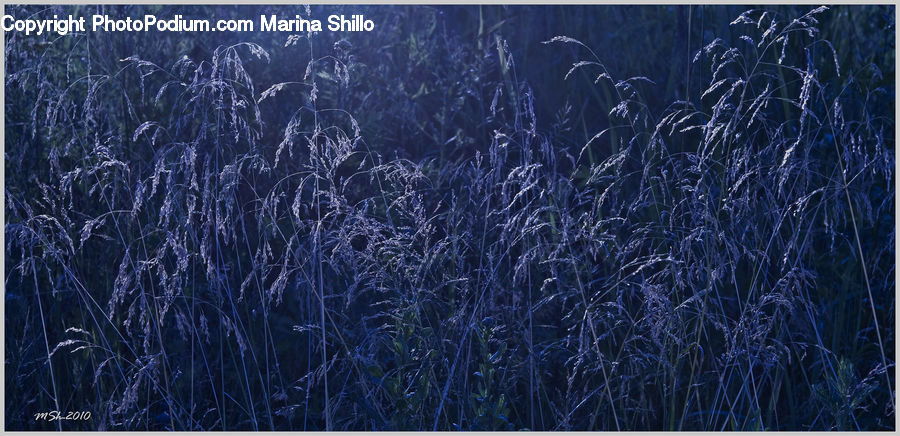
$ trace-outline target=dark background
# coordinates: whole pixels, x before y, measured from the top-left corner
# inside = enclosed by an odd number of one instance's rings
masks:
[[[376,22],[373,33],[105,33],[35,36],[6,32],[6,210],[6,429],[351,430],[723,430],[894,429],[894,214],[895,12],[893,6],[839,6],[810,15],[811,6],[312,6],[312,18],[360,14]],[[7,6],[16,18],[98,14],[216,19],[309,16],[304,6]],[[36,422],[33,414],[51,410],[93,412],[88,421]]]

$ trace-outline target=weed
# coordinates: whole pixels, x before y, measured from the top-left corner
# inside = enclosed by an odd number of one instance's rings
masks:
[[[721,430],[894,429],[894,7],[778,8],[742,12],[732,7],[401,7],[360,8],[378,24],[365,38],[330,33],[161,35],[84,33],[36,41],[16,32],[6,32],[6,416],[9,429],[212,430]],[[184,13],[225,18],[298,11],[281,7],[23,6],[9,8],[14,16],[102,12],[124,15]],[[35,412],[91,410],[89,422],[31,422]],[[343,7],[302,9],[301,16],[352,11]],[[630,28],[637,20],[673,39]]]

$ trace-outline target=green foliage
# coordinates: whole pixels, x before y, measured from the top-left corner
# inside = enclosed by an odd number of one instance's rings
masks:
[[[475,360],[478,370],[474,374],[477,380],[474,391],[471,393],[470,406],[473,412],[473,417],[472,429],[484,431],[514,430],[514,426],[509,420],[510,411],[508,407],[508,399],[503,392],[503,387],[498,384],[502,381],[502,374],[507,368],[498,367],[504,361],[507,348],[505,343],[496,339],[498,328],[477,325],[474,332],[477,343],[478,352]],[[499,342],[498,346],[491,342]]]
[[[870,401],[869,397],[874,390],[877,382],[874,378],[876,374],[883,373],[883,371],[875,371],[863,380],[859,379],[853,364],[845,359],[840,359],[834,373],[827,373],[825,381],[812,385],[812,393],[815,400],[835,423],[835,430],[854,430],[858,424],[854,423],[856,411]]]

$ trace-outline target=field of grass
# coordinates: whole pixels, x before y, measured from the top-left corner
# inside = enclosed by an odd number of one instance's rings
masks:
[[[276,32],[5,34],[5,429],[11,430],[895,430],[895,11],[893,6],[773,6],[767,9],[724,6],[42,6],[6,6],[15,18],[77,15],[243,18],[364,14],[376,24],[374,32],[294,34]],[[80,413],[75,420],[48,420],[49,411]]]

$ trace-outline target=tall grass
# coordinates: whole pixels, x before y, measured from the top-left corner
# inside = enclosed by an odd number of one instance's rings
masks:
[[[216,38],[143,47],[128,39],[80,35],[52,40],[41,50],[25,36],[7,33],[6,124],[6,412],[8,428],[235,430],[719,430],[894,429],[894,89],[882,76],[894,72],[893,57],[880,65],[838,52],[846,44],[823,39],[820,19],[838,23],[857,8],[744,11],[721,38],[707,38],[690,52],[689,79],[666,71],[667,84],[643,76],[621,77],[591,45],[559,29],[535,50],[570,67],[547,83],[528,84],[529,70],[551,67],[518,59],[515,40],[505,40],[480,9],[389,8],[381,22],[413,18],[433,25],[422,31],[386,26],[382,37],[405,41],[397,48],[304,34],[205,46]],[[91,410],[89,422],[46,423],[32,418],[43,410]],[[474,15],[468,34],[441,27],[442,13]],[[542,97],[558,89],[573,93],[559,109],[542,106]]]

